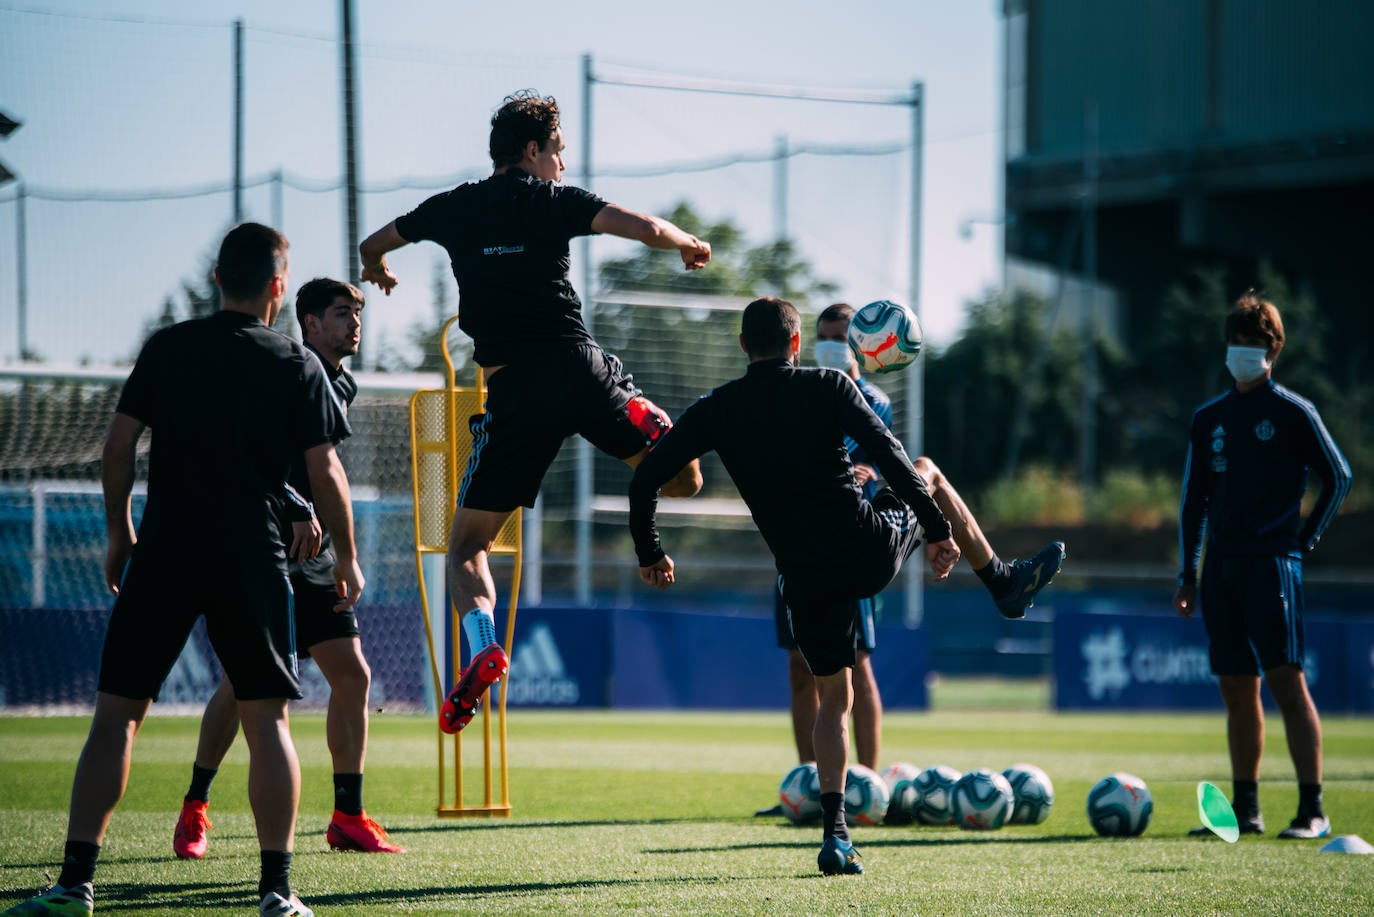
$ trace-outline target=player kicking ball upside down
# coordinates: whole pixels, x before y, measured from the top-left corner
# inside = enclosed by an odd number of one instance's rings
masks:
[[[440,710],[440,730],[455,734],[473,720],[488,688],[506,673],[510,661],[497,639],[493,613],[496,592],[487,557],[511,512],[534,505],[543,477],[565,438],[577,434],[634,468],[671,423],[664,412],[644,397],[618,359],[595,344],[582,319],[580,301],[568,278],[571,238],[602,232],[638,241],[651,248],[679,252],[686,270],[702,269],[711,259],[710,245],[665,220],[625,210],[577,187],[562,185],[564,139],[556,100],[526,90],[508,97],[492,118],[489,147],[494,169],[491,177],[436,195],[371,235],[361,244],[362,278],[389,294],[398,281],[385,262],[387,252],[427,239],[446,248],[459,289],[459,327],[474,340],[474,361],[483,368],[488,389],[483,412],[471,418],[472,452],[459,488],[448,548],[448,587],[462,620],[472,658]],[[701,489],[700,468],[693,462],[664,484],[664,495],[687,497]]]

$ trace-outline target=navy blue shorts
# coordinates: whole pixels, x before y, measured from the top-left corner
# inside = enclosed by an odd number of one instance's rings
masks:
[[[865,652],[872,653],[876,646],[876,598],[867,598],[855,601],[858,620],[856,637],[857,641],[856,648]],[[796,642],[793,636],[787,606],[780,589],[774,588],[774,612],[777,647],[792,650],[797,648]]]
[[[1283,556],[1209,556],[1204,561],[1199,590],[1199,603],[1208,636],[1211,665],[1213,674],[1241,676],[1256,675],[1282,665],[1303,666],[1304,650],[1302,564],[1300,559]]]
[[[533,506],[543,478],[566,438],[578,434],[615,459],[627,459],[641,452],[652,440],[627,416],[626,405],[642,394],[617,358],[594,344],[581,344],[549,357],[505,366],[489,378],[483,413],[471,416],[469,423],[473,446],[456,501],[459,507],[498,512]]]
[[[97,689],[120,697],[155,700],[188,639],[198,617],[205,617],[209,639],[240,701],[301,697],[296,657],[292,590],[286,573],[267,563],[223,577],[207,576],[202,564],[182,562],[157,554],[140,544],[127,568],[106,628]]]

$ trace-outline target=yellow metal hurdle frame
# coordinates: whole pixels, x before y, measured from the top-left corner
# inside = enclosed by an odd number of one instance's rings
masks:
[[[447,334],[456,317],[446,323],[439,339],[446,368],[446,389],[415,391],[410,402],[410,422],[417,579],[435,690],[436,712],[460,672],[461,624],[460,611],[448,603],[447,632],[454,665],[447,681],[440,675],[423,561],[425,554],[447,555],[448,539],[462,470],[466,467],[472,448],[466,419],[482,410],[485,383],[479,366],[476,388],[457,387]],[[508,672],[499,689],[496,753],[499,759],[499,799],[494,795],[492,712],[489,703],[482,706],[483,803],[469,805],[465,799],[463,769],[463,736],[471,736],[472,725],[450,738],[435,726],[438,742],[438,804],[435,812],[442,817],[510,815],[506,717]],[[492,555],[513,555],[514,563],[504,641],[505,653],[511,654],[522,561],[521,514],[517,509],[502,528],[492,548]],[[452,781],[447,782],[446,740],[452,740]]]

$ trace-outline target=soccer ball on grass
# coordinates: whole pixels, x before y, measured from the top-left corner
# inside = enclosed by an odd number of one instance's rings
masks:
[[[951,792],[954,821],[960,828],[968,830],[999,830],[1012,813],[1014,806],[1014,795],[1011,785],[1004,776],[989,769],[981,768],[965,774],[956,782]]]
[[[1014,809],[1007,824],[1039,824],[1046,821],[1054,802],[1053,784],[1047,774],[1040,768],[1029,764],[1015,764],[1003,771],[1015,795]]]
[[[783,778],[779,788],[779,798],[784,816],[794,824],[805,824],[818,821],[822,813],[819,779],[816,765],[810,761],[791,768]]]
[[[915,799],[911,810],[917,822],[928,825],[952,825],[954,817],[952,806],[951,792],[955,784],[962,776],[960,772],[946,765],[936,765],[925,769],[916,777],[912,784]]]
[[[1087,813],[1089,821],[1098,834],[1104,836],[1133,837],[1142,834],[1150,822],[1153,807],[1151,795],[1144,781],[1133,775],[1125,773],[1114,773],[1097,782],[1090,790],[1087,799]]]
[[[889,797],[888,808],[883,820],[885,825],[903,825],[910,824],[914,817],[915,790],[912,783],[921,770],[907,762],[900,762],[887,766],[879,774],[888,789]]]

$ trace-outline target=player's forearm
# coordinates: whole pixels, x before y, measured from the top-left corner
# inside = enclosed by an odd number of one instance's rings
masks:
[[[393,221],[370,235],[359,246],[359,253],[364,269],[376,268],[384,264],[385,255],[407,244],[407,240],[400,236]]]
[[[107,532],[111,537],[132,535],[132,522],[130,500],[135,474],[136,456],[135,443],[107,440],[102,457],[102,482]]]
[[[677,250],[694,247],[699,244],[697,238],[681,229],[671,222],[655,216],[645,216],[647,225],[638,240],[650,248],[662,250]]]

